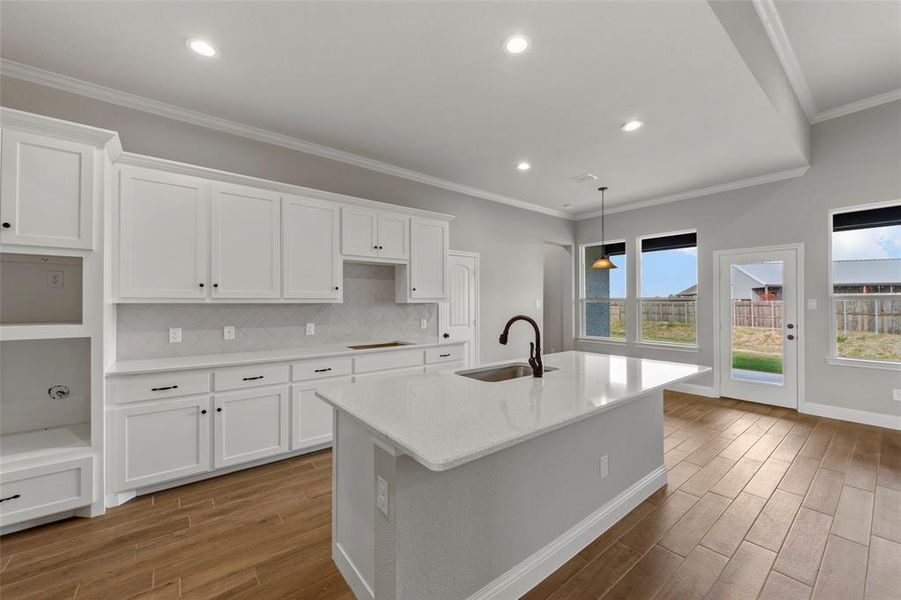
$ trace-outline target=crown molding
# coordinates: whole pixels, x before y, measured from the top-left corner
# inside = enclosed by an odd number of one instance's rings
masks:
[[[794,51],[773,0],[752,0],[754,6],[782,66],[800,104],[809,122],[812,122],[819,112],[816,105],[808,83]]]
[[[615,206],[605,210],[606,215],[613,214],[710,195],[799,177],[808,171],[809,166],[802,167],[751,177],[705,187],[689,190],[655,198],[630,202],[621,206]],[[573,216],[577,220],[583,220],[600,216],[601,210],[596,210],[591,212],[579,213]]]
[[[571,220],[572,216],[568,213],[448,180],[287,135],[218,117],[88,82],[28,65],[0,58],[0,74],[37,84],[88,97],[101,101],[187,123],[329,159],[443,189],[547,215]]]
[[[850,114],[871,108],[894,101],[901,100],[901,89],[896,89],[891,91],[858,101],[820,112],[811,121],[811,123],[818,123]]]
[[[46,117],[5,107],[0,107],[0,128],[11,128],[39,135],[45,135],[80,143],[87,144],[108,152],[112,160],[116,160],[121,154],[121,146],[119,137],[117,132],[54,118]]]

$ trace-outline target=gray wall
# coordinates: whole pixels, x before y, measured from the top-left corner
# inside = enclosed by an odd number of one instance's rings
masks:
[[[812,168],[801,178],[611,215],[607,219],[608,238],[626,238],[628,254],[635,256],[635,236],[692,228],[698,229],[699,279],[699,354],[655,349],[649,350],[605,344],[578,344],[584,349],[712,365],[714,349],[713,251],[801,242],[805,245],[805,295],[818,300],[818,309],[805,311],[806,325],[801,338],[806,354],[806,401],[893,415],[901,414],[901,404],[892,400],[892,388],[901,388],[901,372],[827,364],[830,330],[827,248],[830,238],[827,226],[828,209],[901,199],[901,102],[895,102],[812,126]],[[600,219],[578,222],[577,238],[580,243],[598,241]],[[630,295],[634,296],[636,261],[630,259]],[[712,375],[694,382],[703,385],[713,385]],[[634,325],[635,311],[632,306],[629,326]]]
[[[487,361],[524,356],[528,351],[528,330],[517,325],[506,348],[497,344],[497,336],[510,316],[522,312],[543,321],[542,311],[535,306],[543,293],[543,242],[572,244],[575,226],[572,222],[495,203],[326,159],[121,107],[39,85],[5,77],[0,79],[0,105],[118,131],[123,147],[127,151],[385,202],[456,215],[450,230],[450,248],[479,252],[481,272],[481,357]]]

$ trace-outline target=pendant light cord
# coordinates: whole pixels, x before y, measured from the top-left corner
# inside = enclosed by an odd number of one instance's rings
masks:
[[[601,217],[602,241],[602,252],[603,256],[607,256],[605,234],[605,192],[608,187],[604,186],[599,188],[599,191],[601,191],[602,197]]]

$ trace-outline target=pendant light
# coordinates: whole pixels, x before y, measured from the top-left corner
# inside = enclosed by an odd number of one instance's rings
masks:
[[[618,268],[610,259],[606,251],[605,234],[605,192],[608,188],[605,186],[598,188],[601,193],[602,198],[601,203],[601,244],[603,255],[594,261],[591,266],[591,270],[608,270]]]

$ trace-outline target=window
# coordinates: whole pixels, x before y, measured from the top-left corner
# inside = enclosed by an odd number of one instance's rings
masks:
[[[640,325],[639,338],[640,342],[686,345],[696,345],[697,271],[697,232],[682,232],[662,236],[639,238],[640,265],[640,280],[638,310]]]
[[[901,204],[832,213],[832,259],[833,355],[841,358],[901,364]]]
[[[626,341],[626,321],[625,310],[627,261],[626,263],[625,242],[615,242],[604,245],[598,244],[582,245],[580,273],[582,281],[582,313],[581,317],[582,329],[582,337],[620,340]],[[592,270],[591,266],[594,261],[606,253],[617,269]]]

